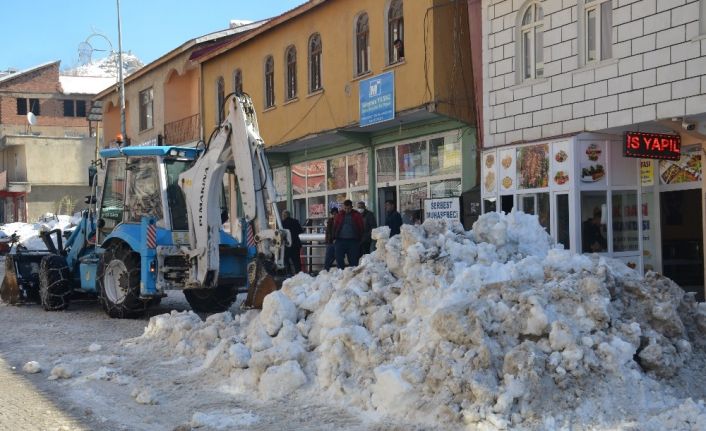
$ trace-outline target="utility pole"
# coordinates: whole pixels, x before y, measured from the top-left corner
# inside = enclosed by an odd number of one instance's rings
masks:
[[[122,54],[121,31],[120,8],[120,0],[116,0],[117,6],[118,37],[118,70],[119,90],[121,125],[121,131],[123,142],[127,142],[127,140],[125,110],[125,101],[124,88],[123,71]]]

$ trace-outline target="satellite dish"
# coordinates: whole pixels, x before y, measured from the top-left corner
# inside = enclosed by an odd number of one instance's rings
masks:
[[[32,112],[28,112],[27,115],[27,120],[29,124],[30,125],[32,126],[36,124],[37,122],[35,114]]]

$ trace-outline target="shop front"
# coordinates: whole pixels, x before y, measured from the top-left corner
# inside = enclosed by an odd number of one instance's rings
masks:
[[[671,278],[686,290],[697,293],[697,298],[703,299],[704,275],[701,188],[701,145],[683,147],[668,140],[679,136],[638,134],[610,135],[586,134],[540,143],[501,147],[483,152],[481,162],[481,191],[483,212],[520,210],[537,216],[540,223],[557,243],[575,252],[597,253],[619,259],[640,272],[655,271]],[[660,145],[653,146],[654,152],[630,151],[630,143],[637,145],[635,137],[646,139],[648,143],[659,138]]]

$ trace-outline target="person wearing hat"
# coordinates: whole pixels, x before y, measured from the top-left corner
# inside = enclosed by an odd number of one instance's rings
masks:
[[[332,207],[330,210],[329,216],[326,222],[325,233],[325,238],[326,250],[324,262],[324,269],[328,271],[332,266],[335,261],[334,229],[334,218],[339,212],[337,207]]]
[[[376,219],[374,213],[368,210],[364,201],[359,201],[357,204],[357,210],[363,217],[364,223],[364,227],[362,236],[361,240],[360,255],[371,253],[372,237],[371,239],[372,230],[377,227]]]

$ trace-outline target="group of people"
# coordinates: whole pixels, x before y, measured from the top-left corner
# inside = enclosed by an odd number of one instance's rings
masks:
[[[329,270],[335,263],[338,268],[344,269],[346,262],[351,266],[357,266],[361,256],[370,253],[373,247],[372,230],[378,226],[374,213],[368,209],[363,201],[358,202],[355,211],[351,200],[345,200],[340,211],[336,206],[330,209],[329,216],[326,223],[325,232],[326,251],[324,263],[324,269]],[[291,265],[295,274],[301,271],[301,263],[300,258],[301,242],[299,235],[305,231],[298,221],[291,217],[290,211],[284,210],[282,214],[282,224],[284,229],[289,229],[292,238],[291,246],[285,248],[285,266],[289,269]],[[385,204],[386,217],[384,224],[390,228],[390,237],[399,234],[402,223],[402,219],[393,200],[387,200]]]

